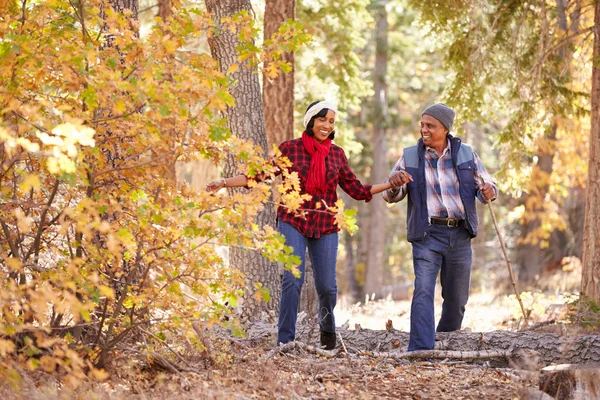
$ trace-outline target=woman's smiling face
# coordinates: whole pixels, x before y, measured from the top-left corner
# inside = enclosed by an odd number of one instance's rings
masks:
[[[312,130],[314,135],[314,138],[320,143],[324,142],[334,130],[335,118],[335,112],[331,110],[328,110],[327,115],[323,117],[315,117]]]

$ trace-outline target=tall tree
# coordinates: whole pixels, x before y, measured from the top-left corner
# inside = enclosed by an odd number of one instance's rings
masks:
[[[260,85],[256,69],[248,60],[240,62],[236,48],[239,44],[238,33],[232,31],[223,25],[222,18],[230,18],[242,12],[252,13],[250,0],[205,0],[207,10],[212,14],[215,26],[214,34],[209,37],[209,44],[213,58],[218,61],[220,69],[224,74],[236,70],[231,75],[235,82],[230,91],[235,100],[235,106],[228,106],[224,112],[228,127],[235,136],[251,141],[261,147],[266,157],[267,141],[264,116],[262,106]],[[273,311],[278,306],[280,293],[278,268],[276,264],[267,260],[257,251],[231,247],[229,255],[229,264],[243,273],[245,281],[245,296],[243,306],[243,315],[252,319],[260,317],[260,311]],[[275,213],[272,204],[267,203],[255,220],[260,226],[273,225],[275,220]],[[228,155],[224,168],[225,177],[239,174],[238,163],[233,155]],[[255,284],[260,281],[263,287],[270,291],[272,301],[264,303],[255,294]]]
[[[269,150],[273,145],[277,145],[286,140],[292,139],[294,135],[294,73],[279,73],[276,77],[272,78],[263,73],[263,86],[262,97]],[[296,0],[266,0],[265,4],[264,25],[264,37],[266,41],[275,34],[286,20],[295,19]],[[294,52],[284,52],[281,60],[294,66]],[[270,67],[268,61],[265,65],[265,71]]]
[[[526,252],[519,267],[524,276],[534,277],[546,258],[580,254],[575,245],[580,241],[577,237],[582,221],[573,220],[572,216],[579,214],[572,207],[577,204],[574,198],[585,184],[586,161],[588,156],[586,135],[572,135],[573,131],[587,132],[587,115],[590,111],[588,96],[590,84],[584,60],[592,59],[589,33],[594,29],[592,12],[596,3],[590,0],[514,2],[490,0],[483,2],[467,2],[457,9],[452,2],[440,3],[433,7],[426,7],[417,2],[410,2],[421,8],[423,16],[431,25],[433,31],[450,39],[446,62],[457,73],[447,89],[447,96],[457,109],[457,116],[463,120],[498,121],[504,126],[496,137],[502,152],[502,166],[499,177],[504,189],[517,197],[526,192],[517,208],[524,227],[520,241],[528,245],[543,247],[535,253]],[[531,272],[525,269],[535,263]],[[597,111],[591,106],[592,115]]]
[[[532,166],[531,178],[526,190],[521,199],[527,211],[521,219],[521,236],[516,261],[521,267],[519,271],[519,277],[521,281],[532,282],[540,273],[545,266],[556,264],[560,265],[561,258],[574,253],[567,245],[564,229],[556,229],[549,232],[541,228],[545,215],[551,213],[555,203],[544,201],[551,190],[551,178],[554,167],[554,159],[557,149],[557,135],[560,118],[551,118],[552,121],[540,138],[535,157],[538,161]],[[565,81],[571,80],[572,68],[571,61],[575,47],[568,38],[558,44],[558,51],[554,61],[556,68],[561,73],[560,80]],[[556,25],[558,32],[570,32],[576,36],[578,28],[578,19],[572,19],[570,27],[567,15],[567,0],[557,0],[556,7],[557,20]],[[575,249],[575,254],[580,255],[579,249]],[[585,206],[580,201],[580,207]],[[548,245],[551,241],[552,247]]]
[[[373,100],[374,111],[372,116],[373,136],[373,162],[370,177],[371,182],[383,182],[389,172],[389,168],[385,155],[387,154],[386,131],[389,118],[388,111],[387,85],[386,81],[388,61],[388,18],[386,8],[387,1],[377,0],[372,4],[375,22],[375,66],[373,76],[374,95]],[[366,278],[364,292],[369,295],[373,293],[379,295],[382,287],[385,235],[386,206],[381,196],[375,196],[371,202],[369,216],[368,244],[366,270]]]
[[[584,229],[583,252],[583,271],[581,287],[581,293],[595,300],[600,299],[600,200],[600,144],[600,2],[595,2],[593,60],[592,66],[591,113],[591,122],[589,158]]]

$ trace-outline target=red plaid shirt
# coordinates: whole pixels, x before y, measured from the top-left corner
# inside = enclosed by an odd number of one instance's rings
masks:
[[[336,190],[338,185],[349,195],[356,200],[364,200],[368,202],[372,199],[371,189],[372,185],[363,185],[356,177],[349,166],[347,158],[342,148],[332,143],[328,155],[325,160],[326,166],[326,187],[322,195],[314,195],[310,201],[306,201],[300,211],[305,217],[299,216],[295,213],[288,212],[285,207],[279,206],[277,213],[278,221],[288,223],[298,230],[304,236],[317,238],[340,230],[335,223],[335,218],[333,212],[325,211],[323,206],[317,208],[317,203],[324,203],[328,206],[334,206],[338,199]],[[307,181],[311,158],[310,154],[306,151],[301,138],[285,141],[279,146],[280,152],[292,162],[291,172],[297,172],[301,183],[301,193],[306,194],[305,186]]]

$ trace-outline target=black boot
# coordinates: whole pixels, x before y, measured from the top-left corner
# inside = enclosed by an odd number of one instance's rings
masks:
[[[323,347],[323,345],[325,350],[331,350],[335,348],[336,344],[336,333],[334,332],[332,333],[321,330],[320,333],[320,342],[322,347]]]

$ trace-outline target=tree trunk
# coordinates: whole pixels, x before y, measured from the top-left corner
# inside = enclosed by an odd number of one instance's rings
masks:
[[[116,11],[121,12],[125,10],[130,10],[131,12],[129,18],[133,20],[138,20],[139,0],[110,0],[109,2]]]
[[[545,214],[545,203],[544,199],[549,190],[549,181],[548,177],[552,174],[554,152],[545,146],[537,152],[538,163],[533,168],[528,194],[523,196],[522,200],[525,205],[526,215],[532,219],[521,222],[521,239],[540,229],[541,221]],[[525,282],[532,283],[540,273],[543,267],[555,261],[557,257],[562,259],[562,255],[554,255],[552,251],[560,249],[554,249],[550,248],[542,249],[539,244],[539,240],[536,239],[535,243],[523,243],[518,246],[516,263],[519,265],[519,280]],[[553,149],[556,138],[557,123],[553,123],[548,134],[543,138],[544,142],[550,143]]]
[[[273,145],[277,145],[294,137],[294,74],[293,70],[287,74],[282,72],[275,78],[269,78],[263,75],[263,103],[268,143],[270,152]],[[295,19],[296,0],[266,0],[265,4],[264,27],[264,36],[266,40],[276,33],[283,22],[289,19]],[[282,55],[282,60],[294,65],[294,52],[287,52]],[[267,62],[265,68],[269,67]]]
[[[594,43],[592,73],[591,116],[591,125],[586,202],[586,209],[584,227],[581,294],[596,300],[600,299],[600,200],[600,80],[600,2],[596,2],[595,7],[594,30]]]
[[[164,22],[165,21],[172,15],[172,1],[170,0],[158,0],[158,9],[157,16],[161,18]]]
[[[542,249],[538,243],[528,243],[520,245],[516,262],[520,265],[519,280],[532,282],[535,277],[544,273],[543,268],[553,265],[558,265],[564,257],[577,254],[579,250],[573,246],[569,246],[569,242],[577,242],[577,234],[567,228],[565,231],[554,229],[547,240],[548,244],[547,248]],[[549,178],[553,171],[553,159],[556,152],[555,144],[558,126],[557,122],[553,122],[549,132],[544,139],[546,143],[537,154],[538,164],[534,167],[529,191],[530,195],[525,197],[526,213],[534,218],[522,224],[522,237],[541,228],[541,220],[547,214],[545,198],[549,190]],[[576,12],[578,5],[573,12],[571,26],[568,25],[567,11],[568,5],[566,0],[557,0],[558,25],[559,31],[576,35],[579,29]],[[571,65],[573,61],[573,47],[571,41],[567,41],[557,49],[561,60],[561,75],[571,76]],[[562,210],[567,220],[570,211],[567,207],[563,205]],[[576,196],[577,191],[574,187],[569,196]],[[570,202],[577,206],[577,200]],[[532,200],[532,206],[528,203]]]
[[[375,111],[372,119],[374,128],[373,143],[373,164],[370,176],[371,183],[382,183],[387,176],[389,168],[386,162],[387,147],[385,134],[388,117],[387,104],[387,85],[386,81],[388,58],[388,29],[387,12],[383,3],[375,8],[376,38],[376,55],[374,75],[374,103]],[[373,293],[379,298],[381,292],[384,269],[384,258],[386,207],[382,198],[378,195],[371,201],[369,213],[371,221],[368,234],[368,248],[366,270],[365,293],[369,295]]]
[[[478,332],[470,333],[458,331],[454,332],[436,334],[436,350],[471,352],[480,351],[501,351],[510,350],[516,354],[518,350],[526,350],[531,356],[531,360],[514,360],[518,363],[530,363],[529,367],[536,369],[553,363],[566,363],[581,364],[600,363],[600,336],[589,336],[573,337],[550,333],[498,331],[492,332]],[[338,329],[337,332],[341,335],[346,347],[366,351],[391,352],[405,352],[408,345],[409,333],[393,329],[387,330],[358,329],[352,330]],[[296,339],[308,344],[318,343],[318,332],[312,332],[311,327],[303,325],[298,327]]]
[[[280,293],[280,281],[277,265],[263,258],[260,252],[235,248],[231,248],[229,255],[229,261],[231,266],[241,271],[245,277],[245,297],[243,303],[243,317],[251,319],[256,319],[260,317],[261,311],[268,311],[274,318],[274,312],[279,303]],[[260,86],[256,69],[251,67],[248,62],[243,62],[232,77],[236,83],[230,91],[235,100],[235,107],[228,107],[224,113],[229,128],[233,134],[243,139],[252,141],[263,149],[266,157],[267,142],[264,118],[262,107]],[[209,38],[209,44],[213,58],[219,62],[221,71],[225,73],[231,65],[239,62],[235,48],[238,44],[237,35],[222,27],[215,34]],[[230,17],[244,10],[252,12],[250,0],[205,0],[207,9],[213,16],[216,25],[220,27],[222,18]],[[256,221],[260,226],[274,225],[275,213],[272,205],[266,204],[264,209],[259,214]],[[270,292],[273,301],[263,304],[255,295],[255,283],[260,281]],[[237,164],[233,156],[228,155],[224,169],[224,175],[228,177],[238,174]],[[235,189],[241,191],[245,189]]]

